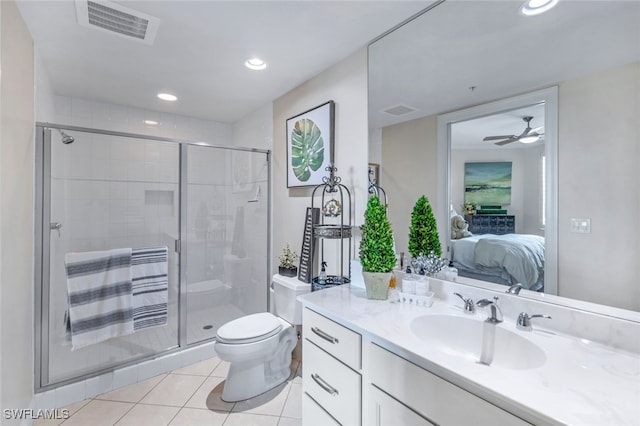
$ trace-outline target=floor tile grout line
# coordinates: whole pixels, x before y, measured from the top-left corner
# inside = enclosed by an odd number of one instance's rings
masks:
[[[89,403],[93,400],[90,398],[87,398],[81,402],[87,401],[72,414],[66,419],[62,419],[64,420],[57,425],[61,425],[64,423],[70,418],[78,412],[83,408]],[[62,408],[64,408],[63,406]]]
[[[153,376],[143,380],[142,382],[133,383],[129,385],[123,386],[117,389],[112,390],[111,392],[118,390],[124,389],[124,388],[135,385],[159,376],[164,374],[164,377],[160,380],[145,393],[141,398],[134,402],[130,401],[111,400],[107,399],[103,399],[99,398],[100,394],[95,397],[91,398],[91,400],[107,401],[118,402],[124,402],[137,404],[143,399],[161,383],[168,377],[168,373],[162,373],[155,376]]]
[[[176,412],[172,418],[171,418],[167,424],[167,426],[171,425],[171,424],[173,421],[180,413],[184,407],[180,407]]]
[[[236,412],[233,414],[239,414],[251,416],[266,417],[274,417],[278,419],[278,424],[281,417],[281,416],[274,415],[268,414],[260,414],[241,412]],[[225,425],[229,418],[232,413],[233,412],[229,412],[226,419],[224,421],[221,426],[225,426]]]
[[[186,404],[190,401],[202,386],[204,386],[207,381],[207,378],[204,378],[202,382],[192,393],[185,401],[181,408],[185,408]],[[206,405],[206,401],[205,399],[205,403]]]
[[[283,405],[280,411],[280,413],[279,417],[282,417],[283,414],[288,400],[291,393],[291,389],[293,382],[291,381],[289,381],[288,386],[289,384],[289,388]]]
[[[128,414],[137,404],[134,403],[128,410],[113,423],[112,426],[114,426]]]

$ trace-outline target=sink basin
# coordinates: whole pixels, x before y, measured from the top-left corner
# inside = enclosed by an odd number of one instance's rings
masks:
[[[542,349],[527,339],[498,325],[486,323],[480,319],[446,315],[425,315],[412,320],[410,328],[414,335],[425,341],[430,347],[445,353],[471,361],[507,369],[531,369],[539,367],[546,361],[546,355]]]

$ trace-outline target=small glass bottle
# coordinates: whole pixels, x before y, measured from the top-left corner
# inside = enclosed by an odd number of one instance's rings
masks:
[[[326,283],[327,279],[326,268],[327,264],[324,260],[321,264],[321,269],[320,273],[318,277],[318,284],[324,285]]]
[[[449,281],[457,282],[458,273],[458,269],[453,265],[453,261],[450,261],[449,264],[448,269]]]
[[[416,288],[416,279],[411,272],[412,272],[410,267],[407,267],[406,272],[406,274],[402,281],[402,292],[404,293],[411,294],[415,294]]]

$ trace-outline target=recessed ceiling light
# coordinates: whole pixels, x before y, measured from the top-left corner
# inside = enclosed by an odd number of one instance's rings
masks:
[[[144,120],[144,122],[145,124],[154,126],[160,124],[156,121],[152,120]]]
[[[267,66],[266,62],[258,58],[252,58],[245,61],[245,66],[250,69],[255,70],[264,70]]]
[[[172,102],[177,100],[177,97],[174,95],[166,93],[159,93],[157,96],[159,99]]]
[[[520,10],[523,15],[531,16],[543,13],[549,10],[555,6],[558,2],[558,0],[527,0],[522,6]]]

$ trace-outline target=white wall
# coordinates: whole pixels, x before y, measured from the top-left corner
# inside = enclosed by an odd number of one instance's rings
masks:
[[[0,370],[0,408],[29,408],[33,386],[33,265],[34,151],[34,81],[33,42],[14,1],[1,1],[0,6],[0,67],[2,71],[0,75],[0,233],[0,292],[2,296],[0,310],[0,351],[1,355]]]
[[[511,204],[503,207],[511,215],[515,215],[516,223],[516,233],[543,235],[540,228],[539,217],[540,178],[539,173],[539,165],[543,148],[533,148],[503,149],[459,149],[451,151],[451,198],[453,206],[459,214],[463,214],[465,163],[470,162],[512,162],[512,179]]]
[[[124,105],[120,105],[73,97],[56,95],[54,100],[55,104],[55,123],[60,124],[163,137],[207,142],[215,145],[228,146],[232,145],[232,128],[230,124],[194,118],[176,114],[158,112]],[[146,120],[153,120],[160,123],[157,125],[148,125],[143,122]]]
[[[259,109],[244,117],[233,125],[233,145],[237,147],[247,147],[268,150],[273,149],[273,103],[268,103]]]
[[[408,255],[408,238],[411,219],[411,213],[416,202],[423,194],[427,197],[435,213],[440,209],[437,197],[437,175],[443,171],[438,170],[437,159],[437,121],[435,115],[414,120],[382,129],[381,180],[382,186],[388,195],[388,214],[394,233],[397,253],[403,252]],[[446,258],[446,246],[443,242],[448,240],[448,236],[440,235],[443,253]]]
[[[273,127],[274,123],[273,114],[273,103],[270,102],[259,109],[244,117],[233,125],[233,145],[237,147],[251,147],[270,151],[272,168],[270,176],[265,169],[266,165],[254,165],[254,175],[260,188],[260,192],[257,197],[258,202],[253,204],[254,210],[246,213],[261,216],[269,213],[273,214],[273,204],[266,205],[268,192],[267,179],[271,179],[273,188]],[[253,246],[253,255],[257,258],[266,260],[271,265],[268,255],[269,252],[273,253],[273,219],[267,225],[272,236],[269,247]],[[256,235],[263,231],[257,228],[262,226],[262,221],[249,218],[247,222],[247,235]],[[269,270],[270,275],[275,270]],[[251,191],[255,191],[252,186]]]
[[[36,121],[43,122],[55,122],[55,94],[47,71],[42,61],[41,56],[36,47],[34,56],[35,60],[35,115]]]
[[[369,139],[368,146],[369,154],[368,159],[369,163],[373,163],[380,164],[382,159],[382,128],[373,128],[369,130]]]
[[[559,88],[559,290],[564,296],[640,311],[640,286],[637,281],[640,274],[640,227],[638,223],[640,208],[640,175],[637,164],[640,157],[640,133],[637,128],[640,115],[640,62],[621,68],[562,83]],[[570,218],[591,218],[591,233],[583,234],[570,232]]]
[[[356,225],[362,223],[367,197],[367,164],[368,160],[367,147],[367,60],[366,49],[363,49],[274,101],[273,110],[274,121],[273,178],[273,268],[277,267],[277,257],[287,243],[298,252],[301,246],[306,208],[311,206],[311,196],[312,188],[287,188],[286,119],[331,100],[335,100],[335,160],[342,183],[351,191],[353,220]],[[357,257],[357,238],[353,238],[352,258]],[[328,260],[329,266],[337,264],[333,258]]]

